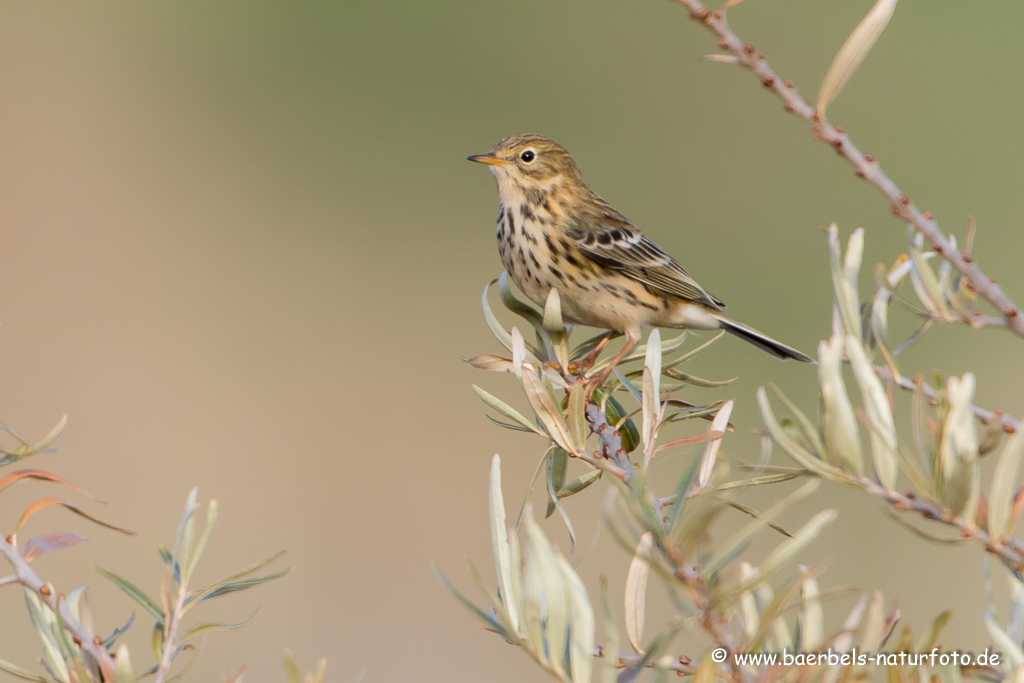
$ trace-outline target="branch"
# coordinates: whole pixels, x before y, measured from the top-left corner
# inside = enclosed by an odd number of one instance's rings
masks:
[[[615,464],[615,474],[627,485],[631,484],[635,470],[629,459],[628,454],[623,448],[621,434],[608,424],[606,413],[597,404],[589,403],[586,408],[586,413],[591,418],[591,430],[600,437],[602,448],[603,456]]]
[[[186,586],[183,580],[178,585],[178,590],[173,604],[167,614],[162,654],[155,678],[154,683],[164,683],[168,676],[177,650],[177,635],[187,593]]]
[[[913,379],[894,374],[890,368],[879,366],[873,366],[875,373],[882,379],[893,382],[902,389],[913,392],[920,388],[929,399],[938,399],[939,395],[934,388],[928,384],[919,376]],[[982,422],[988,424],[999,421],[1005,433],[1011,434],[1020,429],[1020,422],[1000,410],[991,411],[972,405],[973,414]]]
[[[693,665],[692,659],[683,655],[667,664],[666,670],[677,672],[677,676],[692,675],[696,673],[697,667]],[[635,667],[643,660],[643,655],[620,652],[617,657],[616,664],[617,668],[623,669]],[[595,649],[594,657],[603,658],[607,655],[606,650],[603,646],[597,646]],[[644,668],[654,668],[659,663],[654,660],[650,660],[644,663]]]
[[[909,198],[881,169],[879,164],[871,154],[863,153],[854,145],[841,127],[832,125],[827,119],[818,114],[813,106],[803,98],[790,80],[781,80],[753,45],[744,42],[732,31],[722,12],[710,10],[697,0],[671,0],[689,9],[691,18],[699,21],[719,38],[718,45],[721,49],[729,51],[733,57],[732,61],[756,75],[765,87],[782,99],[785,110],[810,124],[814,137],[834,148],[838,154],[854,167],[855,174],[875,187],[889,200],[892,214],[907,222],[930,243],[932,249],[953,266],[966,280],[967,286],[992,304],[1002,317],[1005,327],[1024,339],[1024,316],[1019,308],[992,279],[984,274],[967,251],[958,251],[940,229],[930,212],[920,210]]]
[[[987,552],[997,556],[1013,569],[1019,575],[1024,573],[1024,548],[1009,538],[998,541],[992,538],[985,530],[926,501],[913,494],[902,494],[887,490],[878,483],[866,478],[855,478],[856,482],[869,494],[884,498],[898,510],[903,511],[910,510],[921,514],[924,518],[937,521],[957,529],[964,540],[973,540],[983,545]]]
[[[90,654],[98,663],[105,680],[113,680],[115,667],[113,659],[107,651],[101,638],[90,633],[84,627],[74,616],[63,598],[63,594],[55,595],[53,589],[42,580],[24,559],[17,547],[0,537],[0,554],[4,555],[14,570],[17,583],[36,594],[63,622],[64,628],[72,634],[75,644]],[[8,577],[3,581],[8,583]]]

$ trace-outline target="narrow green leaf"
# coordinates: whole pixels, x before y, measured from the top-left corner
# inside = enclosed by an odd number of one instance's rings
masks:
[[[811,471],[803,470],[789,473],[780,473],[767,475],[729,482],[718,486],[718,491],[726,491],[738,488],[746,488],[754,486],[780,483],[798,478],[811,475]]]
[[[763,387],[758,387],[757,397],[762,417],[774,440],[791,456],[801,465],[816,475],[841,483],[847,483],[847,476],[844,472],[809,453],[788,435],[776,419],[772,411]]]
[[[863,460],[858,425],[842,376],[843,356],[843,341],[841,336],[834,336],[827,342],[822,341],[819,345],[819,376],[824,407],[824,433],[828,449],[827,453],[832,465],[861,476],[863,472]]]
[[[896,6],[898,0],[878,0],[870,11],[849,36],[832,62],[820,89],[816,109],[820,116],[824,117],[828,105],[838,97],[848,81],[867,55],[889,22]]]
[[[658,660],[681,628],[681,622],[677,619],[672,622],[660,633],[651,640],[642,656],[634,665],[626,669],[620,674],[619,683],[631,683],[636,680],[649,664]],[[712,683],[711,679],[706,683]]]
[[[730,384],[736,381],[739,377],[735,377],[724,380],[710,380],[701,378],[695,375],[686,373],[673,369],[663,370],[662,374],[671,378],[679,380],[691,385],[706,388],[719,388]]]
[[[565,582],[549,541],[528,511],[525,519],[526,541],[526,569],[523,588],[526,602],[529,606],[527,628],[537,656],[548,663],[556,672],[563,673],[562,655],[565,651],[568,620]]]
[[[813,450],[813,455],[819,458],[824,457],[826,449],[817,425],[811,421],[803,411],[785,395],[777,385],[770,383],[769,386],[783,403],[792,416],[801,426],[803,433]]]
[[[549,436],[562,448],[569,452],[575,452],[575,447],[567,425],[554,401],[537,376],[530,372],[524,372],[522,378],[525,391],[530,404],[547,431]]]
[[[283,656],[284,665],[288,683],[303,683],[301,673],[290,649],[285,648]],[[445,581],[443,577],[441,581]]]
[[[931,650],[939,645],[939,640],[942,632],[950,622],[953,616],[952,610],[944,610],[930,624],[928,630],[923,633],[919,643],[918,651],[922,652]]]
[[[559,497],[553,485],[550,477],[547,482],[549,501],[549,506],[558,511],[566,527],[570,537],[571,549],[574,552],[576,539],[575,531],[570,518],[562,505]]]
[[[547,458],[547,487],[549,495],[548,503],[545,518],[550,517],[556,507],[558,500],[557,491],[562,488],[566,480],[568,464],[568,454],[564,449],[556,448],[549,450]]]
[[[690,360],[709,348],[726,334],[724,330],[718,332],[706,341],[693,349],[667,363],[663,364],[663,370],[674,368]]]
[[[860,641],[860,647],[869,652],[879,652],[885,632],[884,597],[881,591],[875,589],[868,611],[864,629]]]
[[[716,437],[709,441],[702,459],[697,480],[697,489],[699,490],[705,487],[710,483],[712,473],[720,446],[723,437]],[[718,432],[724,436],[728,426],[734,403],[732,400],[728,400],[719,410],[708,429],[712,433]]]
[[[435,573],[444,585],[462,605],[484,622],[486,627],[495,631],[508,639],[508,635],[504,630],[501,625],[467,598],[451,584],[435,564]]]
[[[641,537],[628,570],[625,587],[624,611],[627,637],[634,650],[639,653],[643,653],[642,641],[645,619],[647,583],[650,571],[650,556],[653,540],[651,532],[645,532]]]
[[[569,393],[567,405],[567,413],[566,417],[570,433],[576,446],[580,450],[585,450],[588,435],[590,431],[585,412],[586,402],[584,396],[585,388],[581,381],[572,386]]]
[[[602,474],[602,470],[596,469],[592,469],[576,478],[561,488],[556,492],[558,498],[560,499],[569,497],[578,493],[585,489],[600,479]]]
[[[595,620],[592,606],[584,584],[570,564],[563,556],[559,555],[556,559],[562,572],[568,595],[570,608],[571,638],[569,649],[571,680],[575,683],[590,683],[592,674],[595,633]]]
[[[613,372],[626,390],[630,393],[637,402],[642,405],[643,401],[642,395],[622,371],[617,366],[613,368]]]
[[[527,507],[532,497],[534,487],[542,467],[547,463],[548,457],[552,450],[558,447],[552,444],[539,459],[528,487],[523,497],[513,532],[518,532]],[[512,533],[509,538],[511,539],[515,538],[515,533]]]
[[[281,550],[243,569],[236,572],[205,588],[190,591],[185,602],[186,606],[194,602],[205,599],[222,587],[230,584],[237,583],[241,579],[267,566],[285,554],[286,550]],[[278,578],[292,572],[292,567],[273,575],[253,580],[261,583]]]
[[[730,561],[751,544],[755,537],[785,510],[807,497],[819,487],[820,481],[815,479],[807,482],[795,491],[773,505],[748,524],[724,544],[715,556],[702,569],[702,573],[707,576],[716,575]]]
[[[812,576],[805,576],[802,582],[801,588],[803,608],[800,617],[801,639],[801,649],[807,651],[816,651],[824,642],[824,614],[820,599],[820,590],[817,580]]]
[[[43,662],[60,680],[65,681],[69,680],[68,672],[58,634],[59,628],[54,614],[48,607],[44,607],[39,598],[34,592],[26,588],[24,594],[31,620],[43,646]]]
[[[179,525],[174,551],[175,564],[186,569],[190,563],[190,558],[194,549],[193,545],[195,525],[195,514],[200,507],[197,501],[198,487],[193,487],[188,493],[185,509]],[[183,580],[187,581],[188,577],[187,573]]]
[[[990,611],[986,611],[984,618],[986,628],[997,650],[1002,651],[1009,660],[1010,666],[1014,668],[1021,666],[1024,662],[1024,652],[1018,643],[1011,640],[1006,632],[999,624],[994,614]]]
[[[607,576],[601,575],[601,598],[604,621],[604,634],[606,641],[604,652],[604,658],[603,677],[604,683],[616,683],[618,671],[617,665],[619,646],[619,638],[618,623],[609,599]]]
[[[493,279],[484,289],[481,301],[485,319],[493,334],[504,347],[511,352],[512,348],[512,342],[511,335],[502,326],[495,316],[488,301],[488,289],[498,281]]]
[[[512,571],[519,571],[518,567],[513,568],[511,564],[506,517],[501,484],[500,458],[496,453],[493,458],[490,476],[490,492],[489,499],[492,545],[500,598],[508,614],[512,631],[518,631],[519,627],[518,605],[519,597],[512,591]]]
[[[1002,447],[993,477],[989,501],[988,519],[990,536],[996,541],[1008,535],[1012,530],[1011,524],[1014,493],[1017,485],[1021,460],[1024,455],[1024,431],[1017,430]]]
[[[775,573],[794,560],[799,553],[817,538],[823,528],[835,520],[837,514],[834,509],[827,509],[818,513],[790,538],[786,539],[774,549],[760,566],[760,570],[763,578],[768,579]]]
[[[550,334],[544,329],[542,316],[531,306],[518,299],[512,292],[510,285],[507,271],[503,271],[498,280],[500,299],[507,309],[528,321],[535,330],[538,340],[538,344],[545,349],[545,360],[552,359],[556,356]]]
[[[542,430],[516,410],[488,392],[474,384],[472,388],[479,398],[486,404],[523,427],[541,436],[548,436]]]
[[[40,676],[24,669],[4,660],[0,659],[0,670],[12,675],[18,678],[39,683],[52,683],[52,679]]]
[[[860,389],[870,427],[873,461],[876,475],[881,483],[889,490],[894,490],[899,470],[896,429],[889,401],[881,382],[875,373],[859,339],[850,335],[846,339],[846,350],[853,368],[855,377]]]
[[[135,683],[135,676],[133,671],[128,649],[123,643],[118,650],[115,662],[115,683]]]
[[[135,620],[135,614],[133,611],[128,620],[124,626],[115,629],[113,633],[109,637],[104,640],[103,644],[108,650],[113,647],[119,637],[130,629]]]
[[[535,430],[526,428],[521,426],[503,422],[494,418],[489,415],[485,415],[486,418],[494,424],[503,428],[519,432],[536,434]]]
[[[642,440],[646,452],[653,448],[655,431],[660,421],[660,384],[662,357],[660,340],[660,332],[656,327],[649,334],[644,367],[642,389],[643,398],[642,407]]]
[[[186,601],[186,608],[194,604],[230,593],[242,591],[285,577],[294,571],[294,567],[289,567],[278,572],[263,576],[216,584],[204,590]]]
[[[97,566],[96,570],[98,573],[111,581],[119,588],[141,606],[156,619],[159,624],[163,624],[165,620],[164,613],[155,601],[129,581],[116,574],[105,569]]]
[[[543,326],[548,332],[557,333],[565,332],[566,330],[562,317],[559,291],[553,287],[549,292],[546,302],[543,319]]]
[[[188,628],[182,635],[180,639],[182,641],[186,640],[200,633],[211,630],[240,630],[252,622],[263,609],[258,607],[251,615],[241,622],[236,623],[216,622],[204,622]]]
[[[934,314],[939,315],[942,319],[947,320],[951,317],[940,286],[935,274],[929,266],[921,249],[921,243],[915,240],[909,249],[914,266],[911,272],[911,280],[919,299]]]
[[[501,625],[503,637],[511,644],[519,644],[515,634],[510,631],[511,627],[511,620],[503,604],[496,591],[490,587],[478,570],[472,562],[467,562],[468,567],[473,578],[479,590],[487,599],[491,606],[487,613]]]
[[[980,464],[978,460],[979,441],[976,420],[973,414],[973,401],[976,383],[973,373],[965,373],[962,378],[949,377],[946,393],[949,409],[944,420],[938,458],[941,466],[936,468],[936,490],[942,502],[954,513],[973,523],[980,493]]]
[[[190,562],[185,576],[182,580],[187,584],[191,577],[203,554],[206,546],[216,524],[218,516],[218,505],[216,501],[211,499],[208,504],[206,523],[204,530],[190,557]]]
[[[856,285],[856,273],[859,269],[863,246],[863,230],[859,229],[853,232],[848,241],[846,259],[842,259],[837,225],[832,223],[828,232],[833,283],[840,319],[846,332],[861,337],[859,298]]]
[[[9,428],[6,429],[22,442],[22,446],[9,453],[16,460],[23,459],[47,450],[59,437],[67,425],[68,419],[68,415],[64,414],[60,420],[43,439],[33,444],[23,440]]]
[[[666,528],[670,530],[674,529],[677,521],[680,517],[685,507],[690,494],[691,487],[696,477],[700,467],[701,461],[694,459],[686,474],[681,478],[676,490],[675,499],[668,515],[668,520]]]

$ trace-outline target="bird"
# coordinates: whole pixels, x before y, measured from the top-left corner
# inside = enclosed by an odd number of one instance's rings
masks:
[[[641,341],[643,331],[654,328],[721,329],[779,358],[813,363],[812,358],[723,313],[726,304],[708,292],[673,258],[587,185],[573,156],[555,141],[539,135],[517,134],[498,141],[488,153],[469,156],[468,160],[489,166],[497,182],[500,205],[497,221],[497,242],[502,263],[514,284],[531,300],[543,308],[552,289],[557,289],[564,321],[610,331],[588,357],[590,365],[612,337],[623,333],[627,341],[596,382],[600,386],[614,367]]]

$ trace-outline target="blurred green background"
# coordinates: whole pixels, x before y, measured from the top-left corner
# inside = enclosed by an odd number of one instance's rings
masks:
[[[867,229],[864,289],[876,261],[891,262],[905,245],[904,231],[881,198],[737,67],[697,61],[715,42],[678,7],[661,0],[233,2],[1,3],[0,15],[0,246],[4,262],[0,301],[0,418],[35,439],[67,412],[71,418],[60,451],[32,462],[70,478],[110,504],[88,509],[141,532],[128,540],[52,509],[37,515],[22,536],[68,528],[93,542],[37,560],[37,569],[65,591],[87,583],[104,633],[125,620],[133,605],[90,568],[99,563],[156,592],[160,567],[155,543],[170,542],[189,487],[221,502],[221,521],[197,580],[208,581],[284,547],[297,570],[286,581],[212,605],[194,618],[242,619],[258,603],[265,612],[243,633],[213,633],[193,670],[194,680],[215,680],[248,661],[251,681],[281,680],[280,650],[289,645],[307,668],[327,655],[331,681],[466,680],[519,681],[543,677],[525,656],[479,628],[433,577],[432,561],[472,594],[466,556],[491,575],[485,487],[491,454],[502,453],[508,506],[518,506],[540,451],[537,440],[490,426],[469,382],[519,401],[510,378],[474,372],[457,358],[498,349],[478,313],[480,290],[500,269],[492,233],[497,199],[491,174],[463,160],[516,131],[550,135],[574,152],[592,186],[676,257],[742,320],[810,353],[830,329],[831,294],[824,227],[836,220],[844,237],[860,225]],[[970,213],[979,221],[975,257],[1020,302],[1024,297],[1021,179],[1024,56],[1017,47],[1024,5],[1008,2],[978,13],[957,2],[900,4],[889,29],[829,113],[925,209],[962,238]],[[943,607],[956,609],[949,646],[984,648],[981,551],[931,545],[886,520],[875,500],[826,484],[793,523],[826,504],[839,506],[840,518],[806,556],[809,563],[832,562],[821,583],[883,589],[919,633]],[[812,100],[835,52],[873,2],[747,1],[729,12],[734,28]],[[978,372],[978,404],[1024,415],[1024,344],[1004,331],[937,328],[902,358],[906,372]],[[816,372],[728,339],[700,358],[692,371],[711,377],[741,376],[731,387],[689,398],[737,397],[737,430],[722,450],[749,461],[759,452],[754,388],[771,380],[810,410],[817,398]],[[596,523],[604,484],[567,503],[582,539],[573,558],[595,596],[599,573],[610,573],[615,596],[627,561]],[[17,589],[0,589],[0,656],[28,667],[39,653]],[[10,528],[32,497],[56,494],[44,485],[21,485],[0,498],[0,528]],[[143,615],[129,641],[136,664],[148,664],[148,624]],[[659,469],[669,483],[693,455],[671,455]],[[546,527],[567,552],[565,533],[552,519]],[[655,591],[651,619],[664,614]]]

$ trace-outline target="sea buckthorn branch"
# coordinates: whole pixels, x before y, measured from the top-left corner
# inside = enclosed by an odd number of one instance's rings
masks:
[[[36,594],[41,601],[60,617],[66,630],[72,634],[74,644],[90,654],[99,665],[106,680],[113,680],[115,666],[114,661],[104,645],[102,638],[88,632],[82,624],[75,618],[62,594],[55,594],[50,585],[44,582],[25,560],[17,547],[0,537],[0,552],[11,565],[14,571],[13,581],[7,576],[2,583],[17,583]]]
[[[920,389],[928,399],[933,401],[938,399],[938,393],[920,377],[911,378],[899,375],[894,375],[890,368],[881,366],[873,366],[874,371],[881,379],[892,382],[904,390],[913,392]],[[1020,422],[1009,415],[1000,410],[989,410],[973,405],[971,407],[974,414],[982,423],[989,424],[996,422],[1001,424],[1003,431],[1008,434],[1012,434],[1020,429]]]
[[[966,285],[990,303],[1002,317],[987,316],[975,311],[974,325],[1004,327],[1024,339],[1024,314],[995,281],[981,270],[969,252],[956,249],[952,241],[940,229],[931,212],[921,211],[901,189],[882,171],[878,162],[871,154],[863,152],[854,145],[841,126],[835,126],[817,112],[814,106],[802,97],[791,80],[779,78],[762,54],[752,44],[742,41],[730,27],[723,12],[710,10],[697,0],[670,0],[689,9],[690,16],[718,37],[718,47],[731,53],[730,62],[738,64],[757,76],[763,85],[781,99],[785,110],[808,123],[815,138],[830,146],[844,159],[854,167],[855,174],[878,189],[889,201],[892,214],[910,224],[927,242],[935,252],[952,265],[965,280]]]

